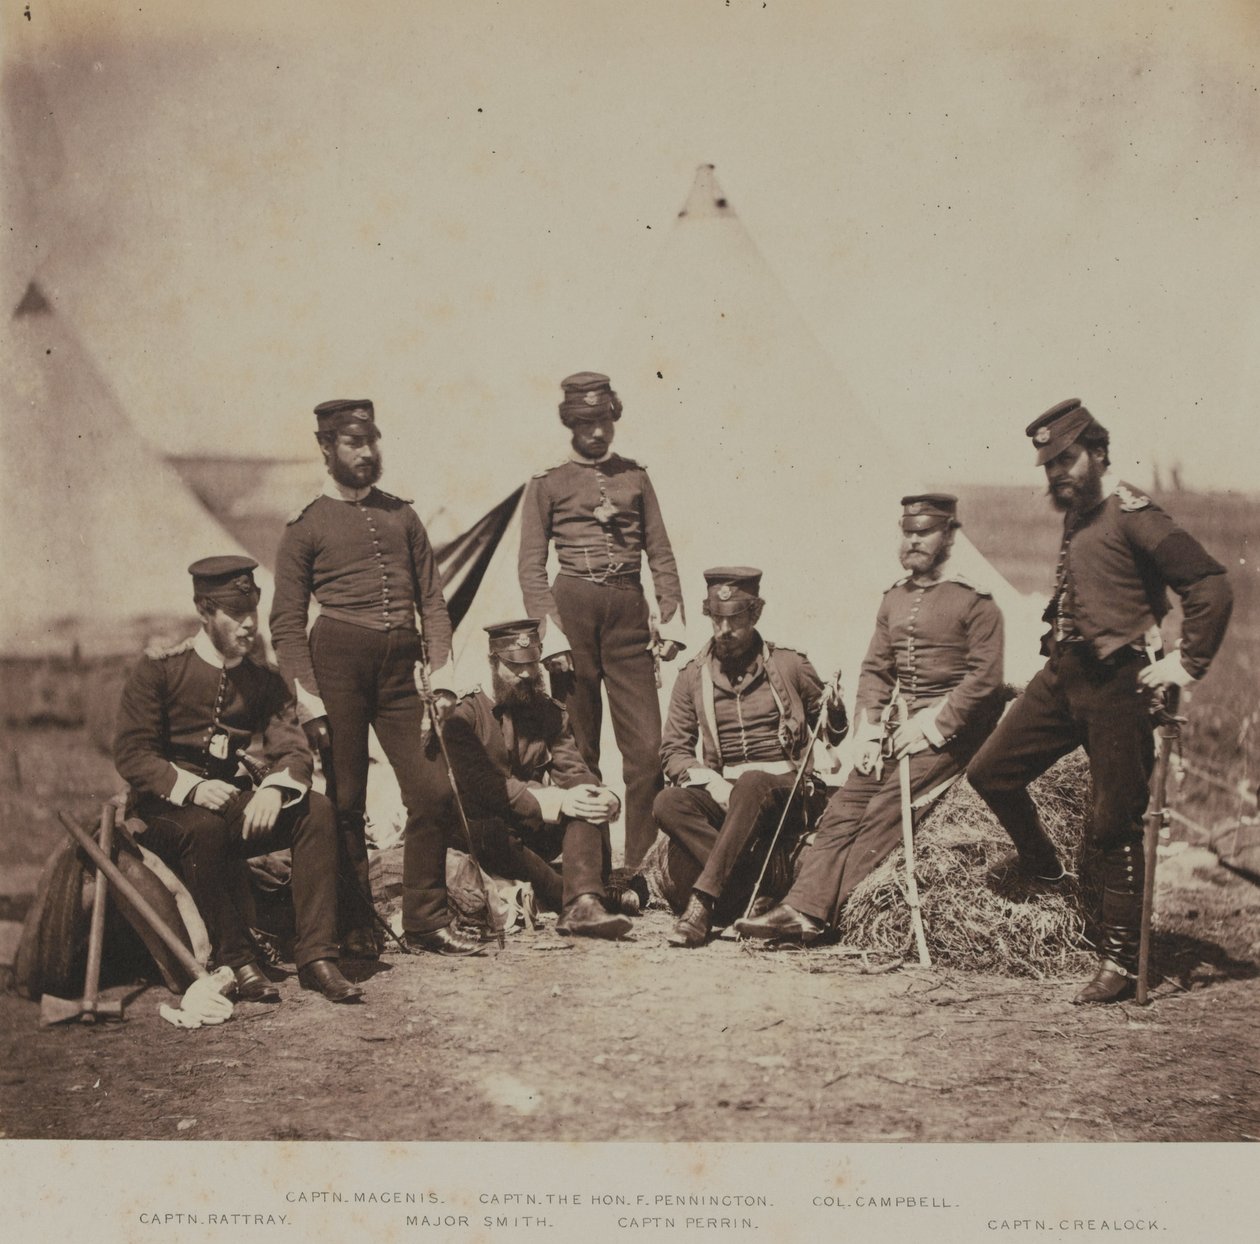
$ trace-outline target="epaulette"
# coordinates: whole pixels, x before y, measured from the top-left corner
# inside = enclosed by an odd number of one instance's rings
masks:
[[[972,581],[961,573],[952,572],[943,577],[943,581],[953,582],[970,589],[978,595],[985,597],[992,597],[992,591]]]
[[[195,634],[175,644],[166,644],[158,641],[145,648],[144,654],[148,659],[160,660],[169,658],[191,650],[196,640]]]
[[[1115,492],[1120,504],[1120,509],[1124,512],[1137,512],[1150,506],[1152,502],[1150,497],[1121,482],[1116,485]]]
[[[629,467],[638,469],[643,471],[647,470],[646,464],[630,458],[625,457],[621,455],[615,455],[624,463]]]
[[[375,488],[379,495],[387,499],[410,505],[414,505],[414,499],[401,497],[390,493],[381,489]]]
[[[907,574],[899,578],[886,589],[884,593],[885,595],[896,588],[902,586],[910,581],[911,575]]]
[[[765,641],[767,650],[771,653],[778,652],[788,652],[808,660],[808,657],[801,651],[788,646],[769,641]]]
[[[543,478],[551,472],[568,463],[571,460],[567,458],[566,459],[542,470],[534,474],[531,478]]]
[[[286,525],[291,525],[297,522],[303,515],[323,494],[321,493],[313,497],[300,508],[293,513],[286,521]]]

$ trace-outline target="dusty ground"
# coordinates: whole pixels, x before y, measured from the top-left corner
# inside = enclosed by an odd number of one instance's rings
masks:
[[[769,952],[723,941],[691,953],[667,947],[668,912],[649,910],[627,943],[565,943],[550,926],[510,936],[505,949],[471,961],[389,955],[364,976],[366,1005],[338,1008],[284,980],[281,1005],[243,1004],[223,1027],[180,1032],[158,1019],[158,1002],[172,1000],[160,987],[110,990],[128,999],[126,1023],[39,1029],[37,1004],[9,995],[0,998],[0,1129],[7,1138],[295,1139],[453,1139],[973,1141],[1255,1140],[1260,1137],[1260,985],[1260,889],[1219,869],[1205,851],[1181,851],[1162,864],[1157,955],[1165,975],[1150,1006],[1072,1007],[1072,981],[1032,982],[868,962],[837,949]]]

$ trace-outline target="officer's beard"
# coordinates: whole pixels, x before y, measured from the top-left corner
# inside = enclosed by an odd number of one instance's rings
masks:
[[[510,682],[495,670],[492,674],[492,683],[496,705],[508,707],[526,707],[540,703],[544,698],[541,677],[528,677]]]
[[[381,478],[383,471],[382,456],[378,453],[370,461],[351,467],[334,454],[328,457],[328,470],[335,482],[348,489],[356,489],[375,485]]]
[[[1095,507],[1102,500],[1101,472],[1091,472],[1087,478],[1081,481],[1063,480],[1048,487],[1047,493],[1055,509],[1061,512],[1085,513]]]

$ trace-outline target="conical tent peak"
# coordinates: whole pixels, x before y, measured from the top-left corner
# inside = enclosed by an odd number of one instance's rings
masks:
[[[715,166],[711,164],[703,164],[698,167],[693,185],[686,202],[679,213],[679,218],[735,216],[735,212],[715,178]]]

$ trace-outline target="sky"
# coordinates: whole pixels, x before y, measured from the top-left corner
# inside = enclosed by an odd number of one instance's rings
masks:
[[[387,484],[411,494],[480,500],[563,455],[558,379],[608,358],[701,163],[709,162],[761,253],[865,410],[925,471],[948,457],[953,481],[1028,481],[1027,421],[1062,398],[1079,395],[1112,431],[1119,459],[1140,484],[1177,463],[1189,487],[1254,489],[1260,332],[1260,157],[1260,4],[1238,1],[1073,3],[646,0],[630,5],[599,0],[234,3],[171,6],[35,0],[4,9],[5,183],[4,293],[12,306],[34,276],[92,353],[139,430],[164,453],[314,454],[311,407],[329,396],[372,396],[386,434]]]

